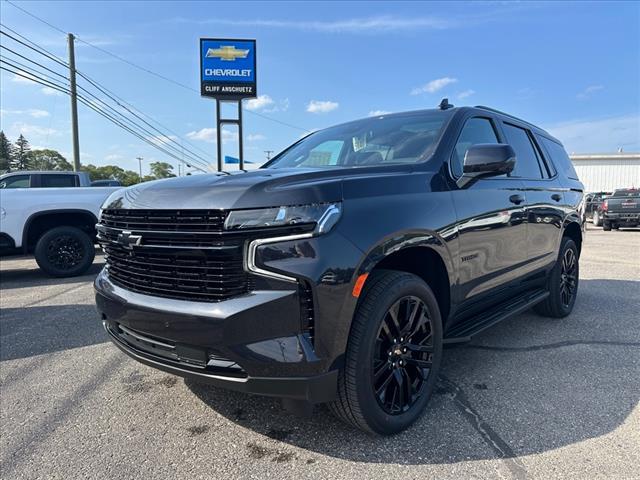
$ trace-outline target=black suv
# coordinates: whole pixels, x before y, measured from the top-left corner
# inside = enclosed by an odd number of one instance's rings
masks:
[[[104,204],[98,227],[100,242],[106,254],[106,265],[95,281],[97,306],[109,336],[122,351],[141,362],[165,371],[229,389],[284,398],[285,407],[307,411],[313,403],[328,402],[338,417],[370,433],[390,434],[403,430],[419,417],[433,391],[445,344],[468,341],[471,336],[503,319],[533,307],[544,316],[560,318],[572,312],[578,288],[578,263],[583,237],[580,209],[584,190],[561,143],[540,128],[487,107],[452,108],[445,103],[438,109],[371,117],[315,132],[295,143],[257,171],[199,175],[137,185],[114,193]]]

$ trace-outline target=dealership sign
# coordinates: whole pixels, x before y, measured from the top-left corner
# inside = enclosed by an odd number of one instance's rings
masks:
[[[256,97],[256,40],[208,39],[200,39],[201,92],[202,96],[228,100]]]

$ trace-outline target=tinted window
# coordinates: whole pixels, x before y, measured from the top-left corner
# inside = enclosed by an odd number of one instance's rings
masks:
[[[512,147],[516,154],[516,164],[513,171],[510,176],[515,177],[538,179],[542,178],[538,155],[536,149],[532,143],[528,133],[525,129],[510,124],[504,123],[504,130],[507,141]]]
[[[30,185],[30,175],[15,175],[17,176],[12,176],[0,181],[0,188],[28,188]]]
[[[612,196],[615,197],[640,197],[640,190],[636,189],[618,189],[620,190],[615,190]]]
[[[557,169],[565,174],[569,178],[578,180],[578,176],[570,159],[562,145],[543,136],[541,139],[544,146],[551,158]]]
[[[75,175],[63,175],[51,174],[49,175],[41,175],[41,187],[75,187]]]
[[[451,163],[452,171],[456,177],[462,175],[463,171],[463,163],[466,152],[472,146],[478,144],[492,144],[499,143],[498,139],[490,119],[477,117],[467,120],[461,132],[454,149]]]
[[[326,167],[355,167],[364,165],[413,164],[425,160],[435,147],[444,124],[451,114],[447,111],[435,111],[427,113],[383,116],[361,120],[315,132],[283,152],[266,165],[265,168]]]

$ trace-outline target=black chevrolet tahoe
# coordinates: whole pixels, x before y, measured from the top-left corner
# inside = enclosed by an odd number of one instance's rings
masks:
[[[296,142],[258,170],[244,173],[215,173],[146,183],[115,192],[104,204],[97,228],[107,263],[95,281],[97,307],[109,338],[125,353],[144,364],[197,381],[243,392],[281,397],[286,408],[308,412],[311,405],[326,402],[340,419],[373,434],[393,434],[410,426],[423,411],[433,391],[446,344],[469,341],[474,334],[506,318],[533,307],[543,316],[563,318],[573,310],[578,288],[578,264],[583,238],[581,211],[584,190],[560,141],[527,122],[486,107],[453,108],[445,103],[438,109],[377,116],[317,131]]]

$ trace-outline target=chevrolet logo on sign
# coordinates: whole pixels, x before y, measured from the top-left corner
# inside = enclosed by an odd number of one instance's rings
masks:
[[[209,48],[206,53],[206,58],[218,58],[224,61],[233,61],[239,58],[243,59],[246,58],[249,53],[249,49],[238,49],[234,46],[222,46],[218,48]]]

